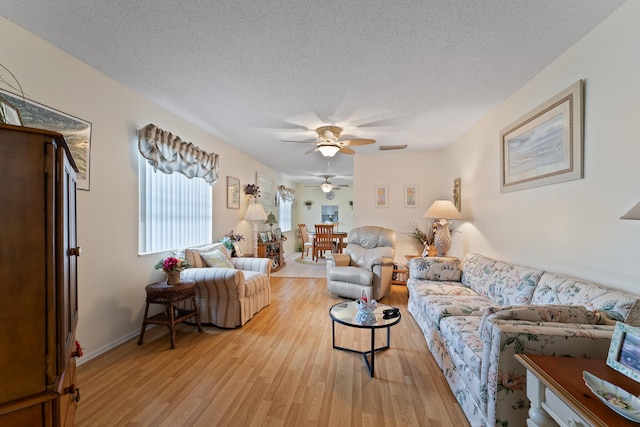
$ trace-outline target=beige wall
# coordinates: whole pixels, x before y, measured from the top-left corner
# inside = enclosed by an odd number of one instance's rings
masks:
[[[509,98],[483,118],[444,152],[428,154],[399,153],[394,157],[384,153],[371,156],[355,156],[354,225],[376,223],[400,230],[409,221],[416,221],[435,197],[450,197],[453,179],[461,176],[464,223],[457,222],[460,233],[454,235],[453,255],[462,255],[471,251],[592,281],[636,293],[640,292],[640,271],[636,266],[640,249],[640,221],[623,221],[618,218],[640,200],[640,131],[639,127],[640,83],[640,58],[637,41],[640,37],[640,2],[628,2]],[[579,79],[585,79],[585,118],[584,179],[504,194],[499,193],[499,131]],[[403,209],[399,192],[407,182],[421,185],[420,210]],[[387,209],[369,209],[373,204],[373,187],[377,184],[390,184],[392,206]],[[408,251],[400,240],[399,256]],[[403,165],[394,168],[387,165]]]
[[[0,43],[0,61],[16,75],[29,98],[92,123],[90,191],[78,191],[78,238],[83,251],[79,261],[79,298],[80,316],[77,336],[86,351],[86,360],[139,332],[145,299],[144,286],[163,277],[153,266],[164,254],[138,256],[137,247],[138,217],[137,130],[151,122],[178,135],[183,139],[220,155],[220,180],[214,187],[214,219],[212,240],[216,241],[232,229],[243,233],[248,239],[244,246],[245,252],[251,252],[252,225],[242,219],[246,210],[246,202],[243,197],[239,210],[226,209],[226,176],[230,175],[240,179],[242,185],[255,182],[255,176],[258,171],[275,179],[275,184],[294,185],[265,166],[168,112],[49,44],[0,17],[0,40],[11,40],[11,43]],[[295,238],[286,244],[293,248]]]

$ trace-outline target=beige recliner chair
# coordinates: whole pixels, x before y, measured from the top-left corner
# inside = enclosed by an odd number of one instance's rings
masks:
[[[394,230],[376,226],[363,226],[352,230],[348,235],[347,246],[342,254],[333,254],[327,255],[327,282],[329,291],[342,297],[358,299],[364,289],[369,297],[378,300],[384,297],[390,290],[394,262],[396,234]]]

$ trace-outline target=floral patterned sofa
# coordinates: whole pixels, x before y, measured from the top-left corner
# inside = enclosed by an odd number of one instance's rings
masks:
[[[495,260],[478,254],[468,254],[464,259],[443,257],[415,258],[409,262],[410,277],[407,283],[409,294],[408,309],[423,331],[429,348],[472,426],[525,426],[529,403],[526,395],[526,370],[513,356],[522,353],[606,359],[615,322],[620,321],[636,326],[640,325],[640,297],[634,295],[536,269]]]

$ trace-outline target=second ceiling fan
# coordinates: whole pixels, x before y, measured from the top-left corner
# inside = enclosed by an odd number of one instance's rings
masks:
[[[334,190],[339,190],[342,188],[350,187],[346,184],[341,184],[337,185],[330,182],[329,178],[335,177],[335,175],[321,175],[326,179],[320,185],[308,186],[305,187],[320,188],[323,192],[328,193]]]
[[[329,158],[332,157],[339,152],[345,154],[355,154],[355,151],[348,147],[353,146],[372,144],[376,142],[374,139],[352,139],[338,140],[343,129],[337,126],[321,126],[315,130],[318,136],[318,140],[308,141],[293,141],[291,142],[308,143],[312,143],[316,144],[316,147],[304,153],[309,154],[318,151],[324,156]]]

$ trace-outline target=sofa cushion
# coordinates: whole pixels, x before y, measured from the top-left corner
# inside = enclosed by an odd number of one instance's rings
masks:
[[[458,282],[442,281],[437,282],[417,279],[413,277],[410,277],[407,282],[407,287],[410,294],[415,294],[420,296],[433,295],[479,295],[474,291]]]
[[[640,326],[640,308],[639,297],[625,292],[606,288],[596,284],[581,281],[552,273],[544,272],[533,294],[532,304],[548,304],[581,305],[592,311],[597,311],[604,314],[611,319],[624,322],[633,326]]]
[[[460,358],[475,377],[480,378],[483,352],[483,344],[478,331],[482,318],[479,316],[450,316],[442,319],[440,324],[441,334],[446,343],[446,347],[450,353],[454,352],[458,354]]]
[[[329,280],[335,281],[352,283],[367,286],[371,285],[373,277],[373,272],[368,269],[352,266],[347,267],[331,268],[327,272]]]
[[[474,290],[479,294],[486,295],[485,288],[487,285],[487,280],[493,271],[492,269],[496,261],[496,260],[477,254],[470,253],[466,255],[463,261],[463,269],[461,277],[461,280],[464,285]]]
[[[460,258],[448,257],[419,257],[411,260],[410,265],[411,267],[410,276],[419,279],[423,279],[437,281],[460,281],[462,270],[462,261]]]
[[[234,268],[234,266],[224,253],[223,253],[218,249],[212,250],[214,251],[200,253],[200,257],[201,257],[206,266],[210,267],[223,268]]]
[[[488,278],[484,296],[495,302],[500,306],[529,304],[536,286],[538,283],[543,272],[541,270],[500,261],[497,261],[492,268],[492,272]]]

